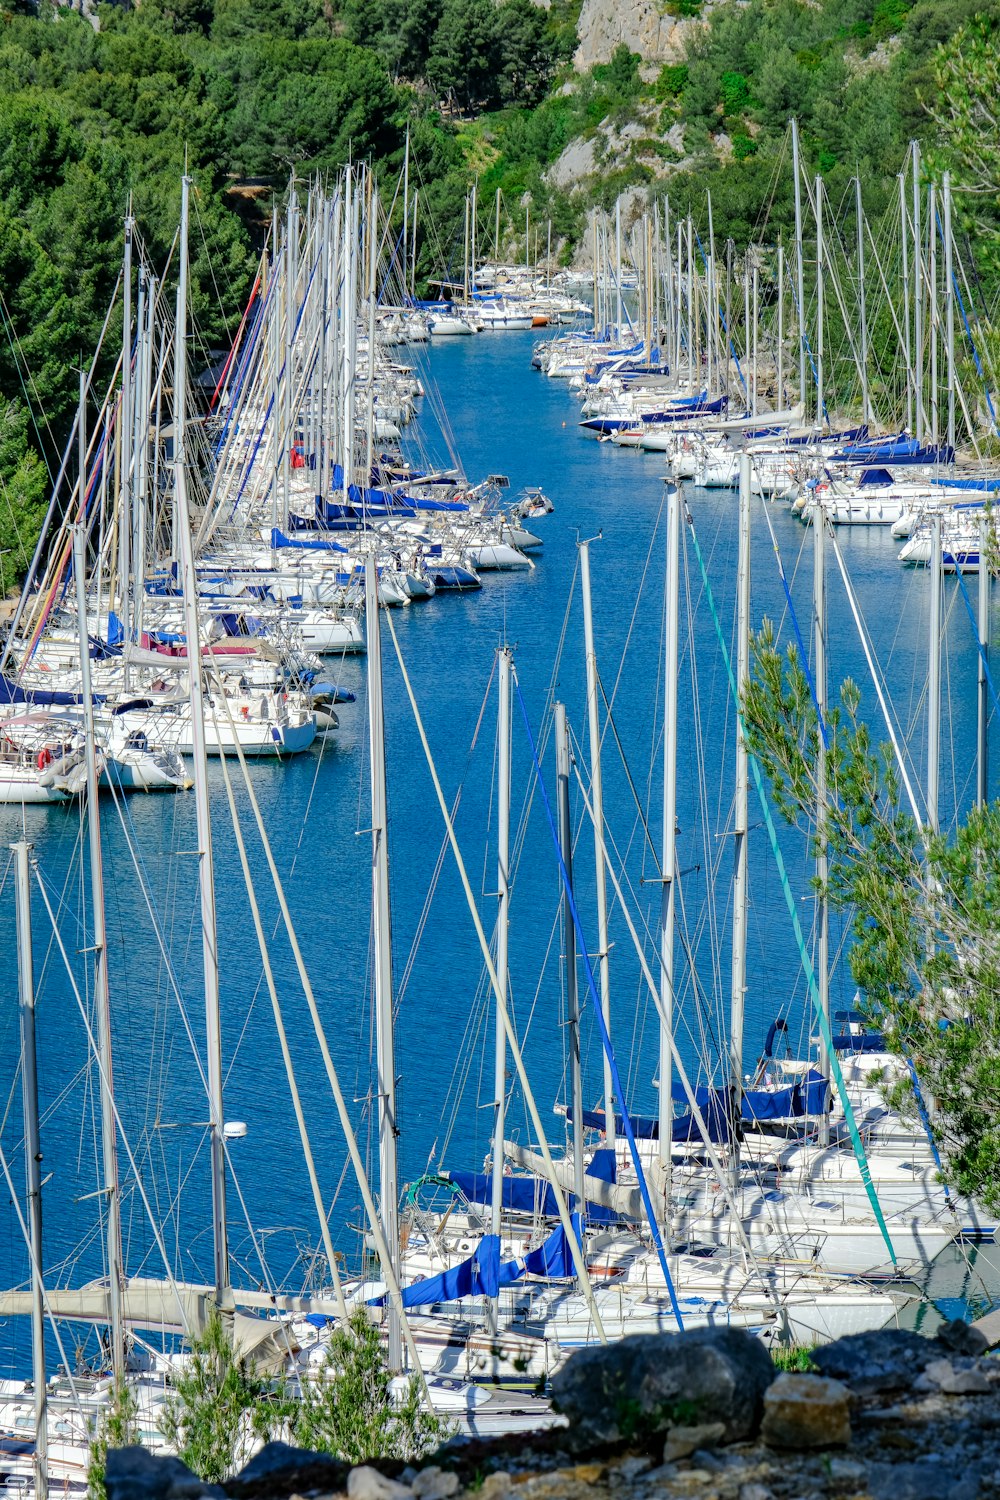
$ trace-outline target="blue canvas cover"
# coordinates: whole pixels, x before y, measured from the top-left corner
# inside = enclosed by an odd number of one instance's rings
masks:
[[[436,1276],[424,1278],[402,1290],[402,1301],[405,1308],[425,1306],[472,1296],[496,1297],[501,1287],[513,1284],[527,1275],[556,1279],[570,1278],[575,1275],[569,1239],[560,1223],[541,1245],[527,1255],[501,1264],[499,1236],[484,1235],[472,1256],[458,1265]],[[573,1215],[573,1222],[579,1243],[583,1242],[579,1215]]]
[[[556,1197],[550,1185],[539,1178],[526,1176],[504,1176],[502,1180],[502,1207],[509,1211],[531,1216],[555,1218],[559,1215]],[[492,1175],[453,1169],[446,1174],[470,1203],[489,1206],[492,1202]],[[621,1216],[602,1205],[588,1201],[585,1205],[588,1223],[609,1225],[620,1223]],[[614,1176],[605,1175],[609,1169],[603,1158],[608,1155],[612,1156],[611,1171],[613,1171],[613,1153],[597,1152],[594,1159],[597,1171],[592,1163],[585,1175],[585,1188],[587,1177],[606,1182],[615,1181]],[[574,1194],[568,1194],[571,1211],[578,1208]]]

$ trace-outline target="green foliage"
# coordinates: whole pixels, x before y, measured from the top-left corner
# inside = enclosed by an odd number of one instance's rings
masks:
[[[781,1372],[798,1373],[814,1373],[817,1368],[812,1359],[815,1346],[789,1345],[779,1345],[770,1349],[772,1361],[776,1369]]]
[[[236,1355],[219,1313],[213,1310],[203,1335],[192,1340],[190,1359],[173,1378],[173,1390],[161,1413],[161,1432],[183,1461],[203,1480],[219,1484],[245,1464],[259,1441],[271,1439],[282,1429],[288,1415],[288,1403],[280,1387],[259,1375],[248,1361]]]
[[[742,72],[727,70],[721,74],[720,82],[723,113],[728,116],[740,114],[748,108],[751,102],[749,81]]]
[[[452,1433],[445,1423],[422,1407],[419,1382],[412,1377],[401,1402],[393,1399],[379,1332],[361,1308],[354,1312],[347,1328],[334,1330],[324,1361],[315,1374],[303,1380],[301,1400],[294,1409],[291,1424],[294,1439],[304,1447],[331,1453],[355,1465],[376,1458],[419,1459],[442,1445]]]
[[[851,917],[850,969],[893,1052],[911,1062],[924,1093],[934,1102],[933,1123],[948,1179],[962,1192],[982,1198],[994,1211],[1000,1208],[1000,948],[995,915],[1000,906],[1000,802],[972,810],[948,838],[920,828],[900,803],[900,786],[890,747],[873,745],[869,728],[860,716],[861,692],[849,678],[841,685],[839,701],[827,714],[826,799],[820,834],[829,862],[827,893],[832,905]],[[752,677],[744,700],[748,745],[767,772],[778,808],[787,822],[809,830],[817,801],[818,720],[805,672],[794,646],[783,657],[775,647],[773,630],[767,621],[754,644]],[[890,1083],[890,1100],[900,1108],[914,1110],[915,1101],[908,1073]]]
[[[26,570],[30,559],[30,550],[40,529],[47,501],[48,474],[33,445],[26,409],[22,403],[11,402],[0,413],[0,591],[6,593]]]
[[[632,99],[638,95],[640,87],[639,68],[642,60],[640,55],[631,51],[623,42],[616,47],[608,64],[596,64],[592,71],[593,78],[605,87],[616,98],[622,100]]]
[[[90,1444],[86,1478],[88,1500],[108,1500],[105,1481],[107,1454],[109,1449],[135,1444],[139,1441],[139,1431],[137,1419],[138,1407],[135,1395],[124,1379],[115,1381],[107,1406],[102,1409],[94,1436]]]
[[[686,64],[664,64],[661,68],[654,86],[655,97],[662,101],[677,99],[681,94],[688,79],[688,68]]]
[[[537,103],[543,96],[557,61],[544,12],[527,0],[502,0],[498,6],[493,0],[443,0],[440,16],[426,55],[426,78],[440,98],[450,98],[462,108],[494,108],[507,103]]]
[[[999,0],[814,0],[732,0],[717,6],[687,40],[686,73],[677,95],[677,118],[685,127],[685,154],[696,162],[670,182],[671,202],[689,204],[703,224],[705,187],[728,204],[714,216],[740,249],[765,221],[772,236],[785,226],[788,120],[798,118],[806,168],[830,176],[829,189],[834,202],[856,171],[862,177],[866,209],[874,221],[885,209],[909,141],[952,131],[955,143],[945,164],[971,185],[996,178],[1000,144],[991,134],[998,93],[994,28],[1000,21]],[[988,218],[992,227],[1000,186],[961,200],[975,209],[979,226]],[[713,139],[723,129],[733,141],[733,160],[720,169]],[[981,111],[984,123],[983,146],[972,123]],[[667,79],[653,86],[657,99],[667,92]],[[1000,205],[994,217],[1000,242]],[[874,50],[891,37],[895,46]]]
[[[965,23],[935,55],[932,77],[924,83],[924,99],[937,127],[939,164],[949,167],[963,190],[955,198],[958,219],[967,230],[974,229],[987,240],[995,272],[1000,258],[1000,168],[997,164],[997,153],[1000,148],[1000,58],[997,51],[1000,34],[1000,7],[994,5]]]
[[[911,0],[876,0],[869,34],[876,40],[880,40],[898,35],[901,31],[907,15],[911,7]]]

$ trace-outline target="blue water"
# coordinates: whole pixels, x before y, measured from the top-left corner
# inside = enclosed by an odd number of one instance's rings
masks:
[[[598,661],[615,722],[605,737],[605,805],[611,838],[623,860],[637,922],[655,930],[661,787],[663,461],[600,444],[577,430],[577,408],[564,385],[530,370],[531,335],[507,333],[447,341],[419,356],[425,381],[437,388],[409,445],[440,462],[449,458],[437,414],[445,409],[455,449],[470,476],[506,472],[513,488],[539,483],[555,502],[555,514],[535,523],[545,545],[531,574],[486,575],[481,594],[441,597],[392,615],[448,801],[459,798],[456,827],[487,932],[495,920],[495,650],[507,641],[551,797],[555,774],[548,711],[553,695],[565,701],[586,776],[585,685],[576,538],[601,536],[591,547]],[[189,1038],[204,1047],[193,797],[144,797],[102,802],[117,1100],[177,1277],[211,1279],[206,1109]],[[401,1179],[407,1183],[441,1163],[479,1168],[489,1147],[493,1028],[478,946],[450,853],[438,868],[444,830],[385,623],[384,649]],[[370,844],[363,659],[344,663],[339,678],[360,700],[340,710],[340,731],[291,763],[250,768],[338,1069],[365,1147],[371,1155]],[[233,1144],[229,1215],[235,1281],[295,1280],[319,1238],[219,768],[212,773],[228,1117],[247,1122],[247,1138]],[[716,1061],[728,1003],[733,721],[728,685],[690,544],[683,558],[679,851],[683,880],[678,981],[691,1071],[707,1079]],[[45,1262],[52,1285],[98,1275],[96,1096],[80,1014],[36,892],[34,910],[45,1184]],[[515,702],[514,798],[519,844],[512,903],[511,992],[527,1068],[553,1145],[563,1138],[551,1105],[566,1098],[558,872],[517,698]],[[924,764],[928,579],[899,567],[891,537],[858,527],[839,536],[919,783]],[[236,791],[298,1078],[335,1239],[352,1265],[359,1263],[360,1202],[244,792]],[[751,789],[751,913],[745,1057],[752,1066],[770,1020],[780,1011],[805,1036],[805,985],[774,864]],[[87,900],[80,865],[78,808],[0,812],[0,836],[32,838],[86,1005]],[[966,610],[953,580],[947,583],[942,819],[968,804],[974,786],[975,654]],[[655,1109],[656,1026],[624,921],[612,902],[612,1028],[630,1110]],[[5,1005],[0,1019],[5,1111],[0,1137],[17,1192],[23,1184],[12,879],[0,886]],[[688,497],[726,637],[732,647],[736,551],[736,496],[695,491]],[[853,674],[879,737],[876,703],[832,556],[829,570],[831,685]],[[762,507],[754,503],[752,617],[772,616],[786,641],[793,632]],[[768,510],[803,633],[809,636],[810,534],[779,505]],[[130,1274],[162,1275],[162,1263],[123,1154],[126,1260]],[[595,948],[592,841],[575,795],[577,892],[583,923]],[[810,917],[805,838],[784,828],[780,835],[808,941]],[[28,1262],[9,1198],[0,1239],[0,1281],[21,1284]],[[600,1102],[601,1056],[584,989],[584,1062],[587,1103]],[[12,1321],[2,1331],[5,1365],[26,1368],[26,1328]],[[532,1141],[519,1089],[514,1087],[507,1133]],[[848,1006],[854,989],[843,962],[833,977],[833,1004]],[[129,845],[134,846],[162,938],[157,939]],[[185,1009],[175,999],[162,950],[166,949]]]

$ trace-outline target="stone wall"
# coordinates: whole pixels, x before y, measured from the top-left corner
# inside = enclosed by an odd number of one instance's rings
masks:
[[[646,63],[660,63],[681,60],[686,39],[692,28],[701,24],[700,20],[679,19],[661,10],[654,0],[584,0],[578,26],[579,46],[573,58],[577,70],[584,71],[596,64],[608,62],[615,48],[622,43],[641,56]]]

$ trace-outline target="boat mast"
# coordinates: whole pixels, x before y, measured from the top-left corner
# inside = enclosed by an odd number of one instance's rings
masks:
[[[341,392],[342,402],[341,433],[342,497],[344,505],[348,503],[350,485],[354,482],[353,467],[354,443],[356,343],[357,243],[358,229],[357,203],[358,195],[351,166],[347,166],[344,176],[344,189],[342,239],[343,288],[340,325],[341,353]]]
[[[979,516],[978,632],[979,642],[978,667],[977,760],[977,803],[982,809],[988,801],[989,704],[990,700],[988,670],[990,644],[991,582],[990,551],[994,535],[991,515],[984,509]]]
[[[920,222],[920,147],[915,139],[911,144],[912,156],[912,202],[914,261],[913,267],[914,289],[914,350],[915,436],[918,442],[922,442],[924,435],[923,385],[924,361],[923,336],[923,283],[922,250]]]
[[[946,309],[946,329],[947,439],[948,445],[954,448],[956,435],[955,406],[955,317],[953,251],[951,216],[951,192],[950,173],[946,171],[943,175],[943,205],[945,253]]]
[[[415,300],[415,284],[417,253],[417,221],[419,190],[415,188],[413,200],[412,229],[411,281],[411,300]]]
[[[736,782],[734,804],[734,885],[732,943],[730,1035],[730,1081],[732,1097],[732,1158],[734,1189],[739,1185],[739,1140],[742,1116],[744,1019],[745,1008],[748,901],[748,760],[741,709],[736,716]],[[748,684],[750,672],[750,550],[751,456],[742,452],[739,473],[739,544],[737,594],[737,686],[741,705]]]
[[[817,986],[821,1012],[828,1025],[821,1030],[819,1046],[820,1071],[829,1084],[830,1063],[825,1040],[829,1027],[829,911],[826,891],[828,876],[828,859],[825,838],[827,810],[827,743],[826,730],[828,697],[826,641],[827,637],[826,564],[825,554],[826,518],[822,503],[817,499],[812,518],[813,546],[813,669],[817,711],[820,722],[818,726],[816,776],[816,828],[817,842],[816,865],[817,896],[816,909],[817,957]],[[829,1144],[829,1113],[825,1108],[819,1120],[819,1144],[824,1147]]]
[[[186,365],[188,273],[188,237],[190,177],[182,177],[182,207],[176,317],[174,391],[175,395],[174,495],[179,541],[189,685],[198,850],[206,1023],[207,1075],[210,1114],[209,1125],[211,1166],[215,1299],[219,1306],[228,1306],[231,1300],[226,1214],[226,1181],[218,949],[205,719],[205,678],[200,642],[197,584],[187,496]]]
[[[936,447],[939,440],[938,332],[939,328],[937,236],[936,224],[937,212],[936,185],[932,181],[928,187],[928,321],[931,419],[931,441]]]
[[[464,206],[463,255],[463,303],[467,308],[469,300],[469,274],[468,270],[469,258],[469,197],[467,193]]]
[[[678,366],[681,361],[681,346],[684,342],[684,287],[681,276],[681,267],[684,262],[684,220],[678,218]],[[688,384],[690,384],[691,359],[688,353]]]
[[[677,712],[679,657],[679,564],[681,513],[681,497],[678,485],[667,484],[667,540],[664,597],[665,619],[664,637],[665,651],[663,805],[661,872],[660,955],[661,1023],[659,1053],[659,1095],[658,1099],[659,1155],[663,1171],[664,1225],[670,1224],[673,1104],[672,1093],[673,1065],[674,937],[675,915],[677,766],[678,731]]]
[[[474,176],[471,192],[470,225],[470,296],[474,301],[476,288],[477,232],[478,202],[478,178]]]
[[[803,232],[800,165],[799,158],[799,139],[797,119],[793,118],[791,122],[793,162],[795,226],[796,277],[796,286],[798,305],[797,313],[799,333],[799,398],[803,408],[803,422],[807,420],[808,402],[806,382],[806,335],[804,293]]]
[[[407,259],[409,216],[409,173],[410,151],[410,132],[408,124],[406,132],[404,154],[403,183],[403,219],[401,239],[402,252],[401,257],[403,292],[403,302],[405,297],[407,278]]]
[[[155,279],[148,276],[145,268],[140,262],[137,328],[138,340],[134,412],[133,451],[135,455],[133,568],[135,584],[134,595],[134,633],[137,641],[141,641],[144,624],[144,581],[147,545],[149,414],[151,392],[154,334],[154,316],[157,288]],[[100,606],[100,582],[99,577],[96,592],[96,608],[99,634]]]
[[[509,953],[511,745],[511,688],[512,654],[508,647],[502,647],[498,659],[498,903],[496,972],[500,990],[507,999]],[[503,1181],[507,1043],[501,1006],[495,1006],[495,1065],[494,1076],[495,1102],[490,1221],[491,1233],[499,1237],[501,1226]],[[490,1335],[497,1333],[499,1310],[498,1298],[490,1298],[488,1314]]]
[[[365,594],[369,736],[372,824],[372,909],[376,1027],[378,1131],[380,1174],[380,1219],[391,1262],[391,1271],[398,1285],[400,1275],[398,1219],[398,1183],[392,971],[384,723],[377,566],[373,552],[368,552],[365,564]],[[387,1316],[389,1370],[396,1373],[402,1369],[402,1341],[398,1310],[390,1303]]]
[[[40,1148],[35,1028],[35,999],[30,901],[30,854],[33,846],[22,839],[11,846],[15,856],[17,936],[22,1090],[32,1289],[32,1362],[35,1435],[33,1466],[35,1500],[48,1500],[47,1390],[42,1272],[42,1243],[41,1152]]]
[[[601,1008],[608,1036],[611,1030],[608,913],[606,884],[603,807],[603,783],[601,757],[601,733],[598,696],[598,672],[593,627],[589,542],[585,541],[579,545],[585,640],[588,719],[591,769],[591,797],[594,820],[598,835],[595,839],[595,863],[598,930],[598,952]],[[611,1150],[616,1146],[615,1101],[610,1056],[604,1048],[604,1099],[606,1144]]]
[[[867,308],[865,284],[864,223],[860,174],[855,179],[857,269],[860,330],[860,359],[862,390],[862,421],[866,423],[870,422],[870,400],[868,370],[868,345]]]
[[[596,339],[600,330],[599,313],[599,253],[598,242],[599,236],[597,214],[597,210],[593,209],[591,218],[592,248],[593,298],[593,334]]]
[[[557,773],[558,827],[562,858],[565,869],[567,886],[562,900],[567,1016],[569,1029],[571,1070],[573,1179],[578,1211],[584,1212],[583,1103],[579,1000],[578,996],[576,936],[571,903],[573,843],[570,810],[570,790],[571,758],[565,705],[556,702],[554,709]]]
[[[122,1301],[123,1278],[119,1180],[112,1075],[113,1065],[101,833],[93,701],[91,688],[90,651],[86,604],[86,526],[79,525],[72,527],[72,550],[77,602],[87,788],[87,811],[94,956],[94,988],[100,1093],[103,1182],[102,1189],[107,1217],[105,1227],[109,1296],[110,1350],[112,1371],[116,1379],[122,1378],[125,1368],[125,1343]],[[85,430],[85,410],[81,404],[79,427]],[[86,379],[81,372],[81,403]],[[85,451],[85,435],[81,437],[81,451]]]
[[[816,356],[817,404],[817,425],[821,431],[825,420],[824,364],[824,250],[823,227],[823,178],[818,174],[815,180],[815,197],[817,244],[817,333]]]
[[[331,314],[330,310],[331,278],[331,201],[321,193],[318,208],[318,230],[320,266],[320,290],[317,394],[314,403],[318,418],[316,437],[317,454],[314,460],[316,515],[326,515],[323,508],[329,497],[329,456],[331,435],[326,419]],[[406,278],[406,232],[404,223],[403,254],[403,301],[405,302]]]
[[[289,198],[286,215],[284,269],[282,280],[284,295],[283,351],[284,371],[281,387],[281,446],[279,456],[279,470],[281,478],[281,504],[279,516],[279,526],[289,526],[291,467],[291,451],[295,437],[292,408],[293,356],[295,329],[296,296],[295,281],[295,252],[297,233],[297,202],[293,177],[289,187]]]
[[[718,337],[718,304],[715,269],[714,226],[711,193],[707,190],[708,244],[707,261],[708,337],[708,397],[712,400],[716,382],[715,367],[720,356]]]
[[[907,432],[913,433],[913,388],[914,382],[911,346],[910,311],[910,291],[908,257],[908,219],[906,207],[904,173],[899,173],[898,180],[901,232],[901,275],[903,290],[903,309],[904,355],[906,367],[907,391]]]
[[[752,273],[752,387],[753,396],[752,413],[756,418],[758,409],[759,364],[758,360],[759,348],[759,266],[755,255],[753,260]]]
[[[615,274],[616,296],[616,323],[615,338],[620,345],[622,341],[623,304],[622,293],[622,246],[621,223],[621,203],[620,196],[616,199],[615,210]]]
[[[366,466],[363,484],[365,490],[370,486],[375,448],[375,395],[376,373],[378,242],[377,223],[378,199],[373,176],[369,168],[366,175],[367,207],[365,217],[368,257],[368,325],[367,330],[368,352],[366,405]]]
[[[783,243],[779,233],[777,271],[777,338],[776,361],[776,404],[779,411],[784,409],[784,260]]]
[[[280,335],[280,299],[283,295],[279,265],[277,208],[275,204],[272,208],[270,255],[268,270],[267,300],[269,307],[267,334],[270,363],[271,448],[271,479],[270,484],[272,529],[278,528],[280,523],[279,480],[280,468],[281,437],[279,373],[281,364],[279,347]],[[174,512],[176,530],[176,506]],[[177,556],[180,550],[177,542]]]
[[[755,375],[751,352],[751,302],[750,287],[751,283],[750,266],[750,250],[748,246],[743,263],[743,285],[744,317],[743,347],[746,393],[745,404],[750,415],[755,412],[756,404],[754,383]]]
[[[926,792],[928,829],[935,834],[939,828],[939,780],[941,701],[941,633],[943,578],[942,557],[942,516],[938,513],[933,515],[931,525],[929,635],[927,785]]]
[[[677,352],[675,335],[676,331],[674,313],[674,277],[672,235],[670,215],[669,195],[665,195],[663,237],[665,260],[663,272],[665,295],[665,305],[664,309],[667,333],[666,354],[670,375],[676,379]]]
[[[134,221],[130,211],[125,220],[125,242],[123,276],[123,337],[121,393],[119,415],[119,544],[118,570],[119,574],[119,594],[122,624],[126,645],[130,639],[130,529],[132,520],[131,489],[132,369],[132,270]],[[127,650],[124,656],[124,681],[127,689],[131,676]],[[80,506],[82,514],[85,496],[81,487]]]

